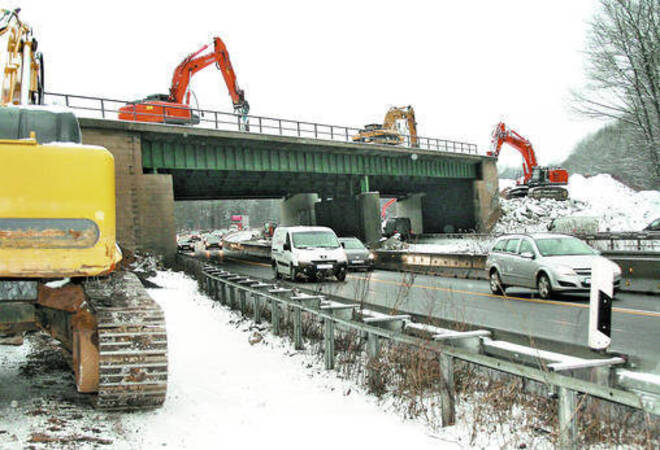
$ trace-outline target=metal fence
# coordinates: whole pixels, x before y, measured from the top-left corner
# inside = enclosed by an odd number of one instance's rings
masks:
[[[570,364],[563,362],[545,365],[540,350],[519,346],[512,350],[506,350],[511,344],[502,345],[490,338],[491,332],[487,330],[476,330],[460,332],[445,329],[425,340],[406,331],[411,327],[410,316],[382,314],[376,317],[366,317],[358,312],[360,305],[328,301],[327,296],[297,292],[286,285],[229,272],[217,265],[205,263],[194,258],[178,255],[178,262],[198,279],[202,289],[213,299],[246,315],[250,305],[255,322],[261,322],[263,308],[269,309],[272,333],[281,334],[281,319],[285,311],[292,317],[294,345],[296,349],[303,349],[301,313],[305,312],[323,322],[323,350],[326,370],[335,368],[335,326],[356,331],[367,338],[367,351],[369,358],[377,358],[379,353],[379,338],[438,352],[443,380],[443,401],[441,406],[443,426],[453,424],[455,419],[453,376],[453,360],[458,359],[487,368],[530,379],[557,388],[559,406],[560,448],[573,448],[577,438],[577,394],[582,393],[649,412],[656,415],[660,414],[660,407],[653,397],[647,398],[642,394],[610,386],[612,366],[623,364],[624,360],[618,357],[597,359],[570,358]],[[569,375],[580,369],[596,371],[600,382],[594,382]],[[475,339],[483,341],[479,346],[456,346],[456,342]],[[481,353],[487,347],[506,354],[502,356]],[[527,364],[516,362],[522,356]],[[427,330],[434,328],[425,326]]]
[[[168,106],[155,113],[143,111],[130,114],[132,118],[123,120],[156,123],[164,123],[170,125],[191,126],[229,131],[239,131],[248,133],[295,137],[344,142],[354,142],[353,137],[359,134],[359,128],[261,116],[248,115],[246,123],[239,114],[219,111],[172,106]],[[80,117],[99,118],[117,120],[120,108],[130,103],[130,101],[105,98],[47,92],[45,95],[46,103],[64,106],[76,110],[76,114]],[[403,143],[394,147],[403,148],[477,155],[478,151],[476,144],[444,139],[417,136],[417,145],[411,145],[411,136],[402,134]],[[181,118],[184,116],[194,117],[200,121],[195,125],[184,124]],[[361,145],[374,145],[366,142]]]

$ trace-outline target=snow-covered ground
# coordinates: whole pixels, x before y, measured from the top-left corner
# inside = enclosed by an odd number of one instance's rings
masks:
[[[517,407],[508,419],[491,421],[474,420],[476,401],[463,397],[457,406],[457,425],[433,431],[423,419],[405,420],[397,406],[409,400],[386,397],[379,401],[354,381],[341,378],[341,371],[324,371],[321,358],[307,342],[306,351],[295,351],[289,339],[271,335],[267,323],[257,326],[199,292],[196,282],[182,273],[160,271],[150,280],[163,287],[148,291],[162,306],[166,315],[169,345],[169,378],[167,399],[163,407],[155,411],[123,414],[94,411],[86,396],[75,392],[70,371],[54,348],[50,338],[42,334],[30,335],[22,347],[0,347],[0,449],[31,448],[85,448],[144,449],[166,448],[187,449],[210,448],[247,449],[273,447],[295,449],[388,448],[497,448],[522,445],[537,448],[552,448],[546,432],[532,433],[521,425],[525,419],[525,410]],[[249,341],[258,334],[262,339],[252,346]]]

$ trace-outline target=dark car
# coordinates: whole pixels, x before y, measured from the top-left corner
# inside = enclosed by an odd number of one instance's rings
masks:
[[[646,227],[645,227],[643,231],[660,231],[660,218],[658,218],[653,221]]]
[[[222,241],[220,237],[216,235],[210,234],[205,237],[204,241],[205,247],[207,250],[214,249],[221,249],[222,247]]]
[[[354,237],[344,237],[339,239],[339,242],[344,249],[347,256],[348,266],[349,269],[363,269],[371,271],[374,267],[374,254],[368,250],[360,240]]]
[[[188,251],[194,251],[194,241],[186,238],[187,239],[181,239],[177,242],[177,246],[178,250],[183,252]]]
[[[409,240],[411,236],[411,222],[410,218],[404,217],[395,217],[386,220],[383,229],[383,235],[388,238],[398,233],[403,241]]]

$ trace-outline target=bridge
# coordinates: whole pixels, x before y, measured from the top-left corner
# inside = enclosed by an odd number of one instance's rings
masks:
[[[498,207],[497,173],[494,159],[477,153],[477,145],[421,136],[416,147],[410,146],[410,136],[404,136],[404,144],[400,146],[354,143],[351,138],[359,132],[358,128],[256,116],[249,116],[249,131],[243,131],[237,115],[218,111],[194,110],[201,120],[198,126],[147,123],[116,120],[117,110],[127,101],[49,93],[46,97],[48,103],[62,104],[74,109],[79,117],[84,143],[103,146],[115,155],[116,173],[118,239],[124,247],[150,250],[170,257],[175,251],[174,202],[179,200],[247,198],[282,198],[282,224],[315,224],[331,226],[340,234],[356,235],[367,241],[377,240],[380,235],[380,196],[398,198],[399,213],[411,218],[414,232],[443,232],[461,229],[487,230],[497,217]]]

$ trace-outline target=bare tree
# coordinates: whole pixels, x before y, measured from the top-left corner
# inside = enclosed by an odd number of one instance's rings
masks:
[[[589,82],[582,92],[574,92],[575,107],[577,111],[590,117],[614,119],[630,125],[637,136],[635,146],[653,168],[651,172],[655,179],[651,184],[660,187],[660,2],[656,0],[601,0],[600,10],[592,21],[586,52],[588,59],[587,77]]]

